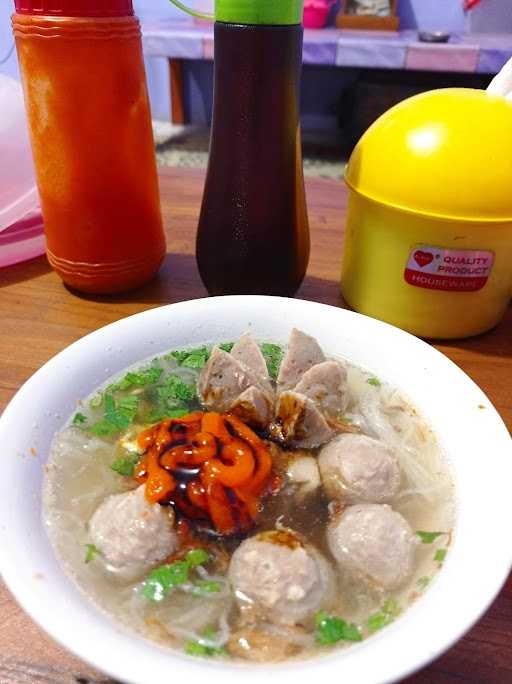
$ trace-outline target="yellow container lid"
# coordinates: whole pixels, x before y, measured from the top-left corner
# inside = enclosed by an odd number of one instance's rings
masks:
[[[499,96],[493,96],[482,90],[455,88],[430,91],[408,99],[389,110],[368,129],[355,148],[347,167],[346,180],[351,188],[371,200],[405,211],[451,220],[486,222],[512,222],[512,103]]]

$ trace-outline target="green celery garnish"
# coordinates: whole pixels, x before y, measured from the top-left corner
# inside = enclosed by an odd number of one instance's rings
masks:
[[[122,390],[126,390],[135,387],[144,387],[149,384],[153,384],[159,381],[163,371],[163,369],[156,366],[152,366],[148,368],[133,372],[128,372],[117,384],[117,389]]]
[[[89,431],[101,437],[110,436],[115,434],[119,431],[118,428],[105,418],[98,421],[94,424],[88,428]]]
[[[380,387],[382,383],[381,382],[377,377],[372,377],[367,380],[367,384],[368,384],[375,387]]]
[[[180,366],[182,362],[188,356],[189,352],[185,351],[172,351],[164,356],[164,359],[169,360],[173,360],[177,361],[177,362]]]
[[[160,566],[151,572],[144,581],[142,587],[142,593],[147,599],[158,602],[164,599],[175,587],[188,582],[190,570],[194,567],[201,565],[209,560],[209,556],[203,549],[194,549],[187,554],[186,558],[167,565]]]
[[[202,549],[193,549],[186,554],[186,560],[192,568],[193,567],[205,564],[210,558],[208,553]]]
[[[142,592],[147,599],[158,602],[164,599],[171,591],[176,586],[188,582],[190,566],[186,561],[177,561],[169,565],[160,566],[152,571],[144,581]]]
[[[110,436],[122,431],[126,430],[133,421],[137,413],[139,402],[139,397],[134,395],[123,397],[116,401],[111,394],[104,394],[105,416],[90,427],[89,431],[99,436]]]
[[[171,358],[177,361],[180,366],[192,368],[201,368],[205,366],[209,357],[209,351],[207,347],[201,347],[185,351],[174,351],[163,358]]]
[[[72,423],[72,425],[77,426],[78,426],[82,425],[87,422],[87,417],[83,414],[79,412],[77,412],[73,418]]]
[[[111,465],[111,469],[123,476],[128,477],[132,477],[134,473],[135,466],[139,460],[140,456],[136,454],[121,456],[114,461]]]
[[[184,652],[188,655],[202,657],[223,656],[228,655],[226,651],[223,647],[218,647],[210,646],[200,641],[189,641],[185,646]],[[204,629],[203,636],[206,641],[212,641],[215,637],[215,631],[211,628]]]
[[[207,348],[203,346],[203,348],[191,352],[181,364],[181,366],[195,369],[199,369],[203,368],[206,364],[208,360],[209,356],[209,352]]]
[[[130,395],[121,398],[116,402],[111,394],[106,394],[104,398],[105,408],[105,418],[114,425],[121,431],[126,430],[133,421],[137,413],[139,401],[139,397],[135,395]]]
[[[228,353],[230,353],[234,345],[234,342],[229,342],[225,343],[222,343],[218,345],[220,349]]]
[[[89,405],[91,409],[95,409],[100,408],[103,402],[103,395],[101,392],[96,395],[89,401]]]
[[[438,537],[444,534],[444,532],[433,532],[417,530],[416,534],[424,544],[430,544],[434,542]]]
[[[446,557],[447,551],[446,547],[442,549],[438,549],[435,554],[434,556],[434,560],[440,563],[443,563]]]
[[[165,379],[164,383],[156,388],[158,398],[167,400],[172,399],[184,402],[192,402],[196,397],[196,388],[194,384],[189,384],[177,376],[171,375]]]
[[[269,343],[262,343],[260,346],[261,351],[265,359],[268,372],[271,378],[275,380],[277,378],[284,353],[282,348],[278,345]]]
[[[321,611],[315,616],[316,630],[315,636],[317,643],[324,645],[331,645],[336,643],[341,640],[354,641],[362,641],[362,636],[358,627],[354,624],[348,623],[344,620],[336,616],[328,615],[325,611]]]
[[[192,592],[193,595],[198,596],[206,596],[212,593],[216,593],[220,592],[222,587],[220,583],[216,581],[202,580],[198,580],[194,585]]]
[[[391,623],[400,613],[400,608],[394,599],[390,598],[383,605],[380,611],[370,616],[367,621],[368,630],[372,633],[381,629]]]
[[[101,551],[93,544],[87,544],[86,547],[85,563],[90,563],[96,556],[101,554]]]

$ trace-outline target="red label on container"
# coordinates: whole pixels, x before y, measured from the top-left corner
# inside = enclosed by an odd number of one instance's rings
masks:
[[[476,250],[455,250],[423,245],[418,245],[412,248],[404,273],[404,277],[407,283],[416,287],[446,291],[471,292],[478,291],[484,287],[491,272],[494,261],[494,253],[490,251]]]

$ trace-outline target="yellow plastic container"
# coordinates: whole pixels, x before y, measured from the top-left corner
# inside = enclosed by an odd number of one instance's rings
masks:
[[[384,114],[364,135],[354,150],[347,169],[346,180],[351,190],[342,271],[342,292],[347,303],[357,311],[388,322],[423,337],[452,338],[475,335],[494,327],[503,316],[512,292],[512,103],[484,91],[468,89],[448,89],[429,92],[406,100]]]

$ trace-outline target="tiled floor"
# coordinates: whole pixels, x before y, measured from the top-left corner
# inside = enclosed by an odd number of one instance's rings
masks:
[[[206,168],[208,153],[209,130],[205,127],[191,126],[178,126],[165,122],[155,121],[153,124],[158,164],[162,166],[173,166],[195,168]],[[337,132],[322,132],[306,131],[303,136],[304,172],[306,176],[342,179],[347,161],[344,157],[342,144]]]

